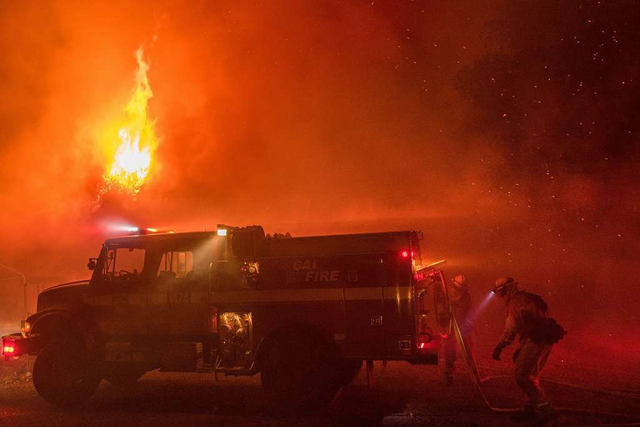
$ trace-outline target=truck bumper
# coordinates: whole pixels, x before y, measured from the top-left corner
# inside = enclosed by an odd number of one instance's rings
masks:
[[[439,363],[439,359],[438,354],[423,354],[425,355],[420,355],[408,360],[409,363],[413,365],[438,365]]]
[[[16,333],[8,335],[2,337],[2,346],[0,355],[4,356],[7,359],[37,352],[39,349],[39,336],[36,334],[25,337],[20,333]]]

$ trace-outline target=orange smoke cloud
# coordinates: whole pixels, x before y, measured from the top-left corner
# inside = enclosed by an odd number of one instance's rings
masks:
[[[614,6],[583,6],[572,0],[561,8],[546,0],[553,19],[535,20],[548,12],[526,13],[514,2],[340,2],[79,2],[55,1],[0,5],[0,74],[6,84],[0,85],[0,259],[29,271],[31,276],[87,276],[82,258],[94,255],[112,223],[177,230],[211,228],[217,223],[264,224],[268,231],[290,231],[294,234],[415,229],[425,231],[424,247],[427,260],[447,258],[479,288],[488,288],[495,276],[512,275],[547,296],[554,310],[567,313],[574,325],[585,327],[583,307],[624,327],[609,311],[638,317],[628,294],[638,294],[622,273],[637,266],[637,124],[631,112],[638,96],[634,76],[635,33],[612,32],[631,14]],[[109,191],[102,193],[100,209],[92,211],[93,203],[112,171],[139,191],[135,201]],[[136,46],[158,34],[157,42],[145,48],[149,69],[131,59]],[[145,110],[122,112],[131,98],[132,77],[143,70],[147,75],[132,82]],[[605,16],[597,8],[608,8],[611,25],[594,17],[589,25],[585,15]],[[113,166],[114,158],[135,160]],[[137,161],[147,148],[151,158]],[[561,306],[574,298],[575,305]]]

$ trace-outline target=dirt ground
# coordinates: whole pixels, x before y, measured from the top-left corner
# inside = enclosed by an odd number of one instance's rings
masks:
[[[283,408],[274,408],[260,386],[259,375],[251,378],[220,377],[217,382],[212,375],[148,372],[136,385],[125,387],[116,387],[103,382],[94,397],[81,408],[71,412],[59,410],[41,399],[34,389],[29,376],[24,373],[25,359],[0,363],[0,426],[26,426],[47,424],[54,426],[172,426],[181,425],[204,426],[218,425],[281,426],[374,425],[393,426],[418,425],[449,426],[512,426],[508,414],[493,412],[488,409],[467,375],[466,368],[460,364],[453,386],[443,385],[441,367],[427,366],[414,366],[404,363],[389,363],[385,369],[376,361],[374,389],[368,390],[364,372],[336,398],[328,409],[312,413],[293,413]],[[640,371],[567,364],[561,353],[548,366],[543,384],[551,401],[560,411],[559,419],[549,422],[549,426],[640,425]],[[522,404],[522,397],[509,374],[512,367],[508,362],[494,362],[489,360],[484,349],[480,349],[479,365],[482,376],[492,376],[482,386],[493,407],[516,408]]]

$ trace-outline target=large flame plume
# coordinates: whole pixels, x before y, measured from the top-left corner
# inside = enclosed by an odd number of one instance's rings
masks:
[[[113,156],[113,161],[108,167],[105,173],[102,187],[100,193],[102,195],[113,190],[127,194],[135,198],[139,192],[150,170],[152,154],[158,142],[154,128],[155,122],[148,119],[147,105],[153,94],[149,84],[147,73],[149,66],[145,61],[143,48],[141,46],[136,52],[138,67],[134,92],[124,111],[126,118],[117,133],[120,143]],[[112,138],[116,140],[116,134]]]

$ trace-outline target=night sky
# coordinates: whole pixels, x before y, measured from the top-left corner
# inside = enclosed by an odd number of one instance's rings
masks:
[[[548,300],[552,313],[569,331],[574,345],[600,346],[620,356],[639,353],[640,344],[630,342],[640,323],[639,211],[640,5],[637,1],[372,1],[256,1],[16,2],[0,0],[0,237],[0,263],[19,269],[34,283],[87,277],[86,258],[95,255],[111,224],[133,224],[178,230],[214,229],[216,224],[262,224],[266,230],[300,235],[417,229],[424,231],[423,256],[430,261],[446,258],[447,275],[466,274],[475,298],[482,299],[497,277],[509,275]],[[148,107],[160,142],[154,153],[148,178],[136,200],[114,195],[95,205],[107,159],[95,140],[107,119],[121,113],[131,94],[137,66],[134,52],[143,45],[153,95]],[[504,309],[496,304],[490,308],[500,320],[486,319],[487,324],[501,323]],[[0,282],[0,291],[13,300],[10,282]]]

